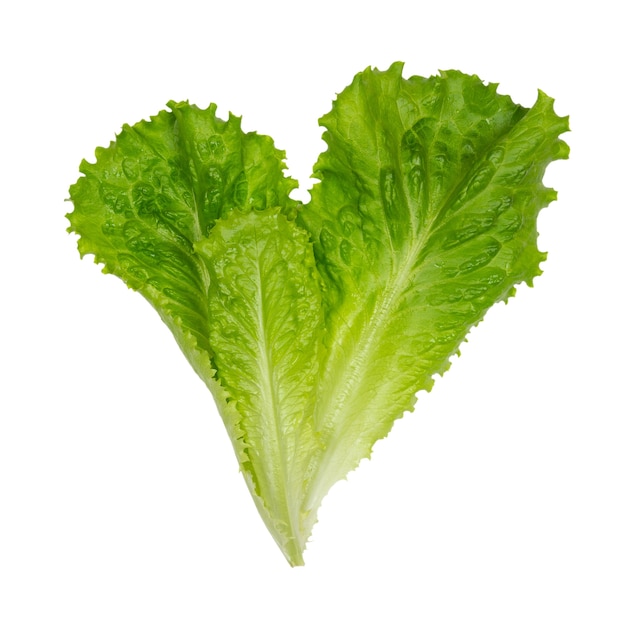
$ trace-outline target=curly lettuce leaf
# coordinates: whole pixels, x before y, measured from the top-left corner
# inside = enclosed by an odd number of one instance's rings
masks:
[[[170,103],[168,110],[131,127],[126,125],[109,147],[96,149],[96,163],[83,162],[79,169],[84,175],[69,190],[74,209],[68,216],[71,231],[79,234],[78,246],[81,256],[92,253],[105,272],[115,274],[149,301],[172,332],[187,359],[212,392],[231,439],[242,470],[265,522],[291,563],[301,563],[304,544],[297,519],[301,489],[294,477],[302,475],[290,457],[300,444],[305,452],[313,448],[308,440],[313,430],[300,422],[311,415],[311,388],[317,365],[313,349],[309,350],[315,328],[315,297],[319,301],[319,285],[314,279],[312,250],[303,248],[305,235],[275,209],[290,215],[298,205],[288,197],[296,182],[284,176],[284,152],[276,150],[270,137],[241,131],[240,119],[231,115],[226,122],[217,118],[215,104],[204,110],[185,103]],[[241,275],[228,261],[254,263],[247,255],[259,251],[258,288],[276,296],[278,279],[295,285],[275,300],[278,307],[269,310],[269,327],[244,326],[243,313],[248,303],[260,306],[255,300],[233,305],[240,315],[230,328],[230,311],[223,308],[225,292],[242,288]],[[240,345],[231,350],[232,329],[245,328],[256,338],[247,355]],[[292,328],[287,323],[297,295],[307,298],[306,311],[301,305]],[[261,214],[268,211],[271,225],[280,225],[273,240]],[[216,260],[213,252],[233,244],[232,254]],[[271,259],[271,252],[285,254],[292,245],[291,262],[284,257]],[[258,237],[257,247],[246,248],[251,233]],[[297,262],[306,260],[303,278],[297,275]],[[261,397],[243,396],[256,384]],[[274,420],[274,438],[271,444],[267,421]],[[272,405],[268,395],[275,390],[279,406]],[[294,440],[287,444],[287,429],[292,429]],[[275,272],[267,284],[265,270]],[[239,236],[230,238],[233,223]],[[237,285],[228,282],[237,276]],[[282,342],[282,352],[275,348]]]
[[[318,267],[324,284],[324,305],[328,333],[314,419],[324,447],[313,470],[306,506],[316,508],[332,484],[343,477],[371,452],[373,443],[387,435],[395,419],[414,406],[416,391],[432,388],[434,374],[443,374],[471,327],[477,324],[492,305],[513,295],[519,282],[531,284],[545,255],[537,249],[537,213],[557,196],[542,184],[543,173],[551,160],[568,157],[567,145],[557,137],[568,129],[568,121],[554,114],[553,101],[540,91],[536,104],[529,110],[496,93],[496,85],[484,85],[477,77],[450,70],[432,78],[402,78],[402,63],[386,71],[368,70],[356,76],[353,83],[336,98],[331,111],[320,120],[329,149],[320,156],[313,174],[321,181],[313,187],[311,201],[299,215],[299,222],[311,233]]]
[[[319,448],[312,416],[323,325],[320,284],[308,235],[277,210],[242,214],[234,210],[226,220],[219,220],[208,238],[198,243],[196,249],[206,262],[210,278],[208,297],[210,319],[209,340],[215,354],[214,361],[218,379],[241,418],[238,424],[244,447],[244,455],[240,458],[243,471],[260,512],[273,536],[292,565],[303,564],[302,555],[307,538],[307,516],[302,507],[306,484],[306,473],[312,456]]]

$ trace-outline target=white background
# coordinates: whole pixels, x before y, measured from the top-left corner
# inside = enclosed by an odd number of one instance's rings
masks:
[[[626,625],[626,415],[624,399],[624,141],[623,34],[614,3],[516,2],[249,2],[24,2],[1,9],[0,360],[0,625],[90,625],[389,624],[450,625]],[[323,504],[303,568],[289,568],[256,514],[211,399],[146,301],[76,253],[75,238],[65,233],[68,187],[77,179],[79,162],[113,139],[121,126],[159,112],[170,99],[219,104],[219,113],[243,115],[244,129],[269,134],[288,154],[290,171],[307,188],[309,171],[323,146],[317,120],[357,72],[370,65],[385,69],[395,60],[405,60],[405,76],[456,68],[496,83],[517,102],[531,107],[539,87],[556,99],[556,112],[571,117],[571,160],[550,165],[545,181],[559,190],[559,200],[541,213],[540,248],[550,253],[534,289],[522,288],[509,305],[498,304],[471,336],[459,361],[375,449],[374,457],[334,488]]]

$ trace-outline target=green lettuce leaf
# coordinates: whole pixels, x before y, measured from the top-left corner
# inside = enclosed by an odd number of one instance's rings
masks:
[[[308,536],[305,530],[309,525],[302,507],[307,482],[306,475],[313,455],[319,448],[312,417],[323,326],[320,285],[308,234],[276,210],[242,214],[235,211],[225,220],[219,220],[208,238],[198,243],[196,248],[206,262],[210,277],[208,297],[210,318],[209,341],[215,354],[214,361],[218,379],[241,418],[238,424],[245,447],[239,460],[251,492],[270,531],[291,564],[302,564],[302,553]]]
[[[79,170],[84,174],[69,190],[74,209],[68,216],[71,231],[80,235],[78,246],[81,256],[92,253],[105,272],[114,274],[140,293],[155,307],[197,373],[211,390],[232,442],[242,471],[264,520],[291,564],[300,564],[306,537],[300,537],[298,518],[302,496],[301,468],[288,459],[295,448],[304,450],[298,461],[306,467],[305,455],[312,453],[312,389],[317,370],[316,320],[321,321],[319,286],[307,236],[283,215],[294,214],[297,203],[288,196],[297,183],[284,176],[284,152],[276,150],[270,137],[241,131],[241,119],[231,115],[226,122],[216,117],[216,104],[204,110],[190,104],[169,102],[170,109],[131,127],[127,125],[107,149],[97,148],[95,164],[83,161]],[[265,298],[276,296],[280,280],[282,297],[274,298],[278,308],[269,308],[268,329],[252,316],[268,306],[246,290],[236,263],[251,271],[253,253],[259,252],[256,288]],[[298,299],[306,298],[306,307],[292,308]],[[268,223],[259,216],[268,211]],[[298,263],[302,263],[302,277],[297,272]],[[250,342],[248,355],[242,341]],[[292,440],[285,434],[291,428]],[[272,238],[271,225],[277,228]]]
[[[291,565],[299,565],[321,502],[330,488],[369,455],[375,442],[387,435],[395,419],[413,408],[417,391],[432,388],[434,375],[445,372],[467,334],[493,304],[514,295],[517,283],[532,284],[546,255],[537,249],[537,214],[557,196],[541,182],[548,163],[568,156],[567,145],[558,136],[569,129],[567,119],[555,115],[552,100],[541,92],[533,108],[523,108],[476,78],[452,70],[430,78],[402,79],[402,63],[383,71],[367,69],[341,94],[321,121],[328,148],[315,165],[316,184],[306,207],[288,198],[296,183],[284,176],[284,156],[268,137],[242,132],[239,118],[217,119],[214,104],[204,111],[186,103],[169,103],[170,110],[123,130],[108,148],[96,150],[96,163],[81,163],[82,176],[71,189],[70,231],[80,235],[78,247],[149,300],[171,331],[191,364],[210,389],[232,441],[243,474],[263,520]]]
[[[567,119],[555,116],[552,100],[542,93],[530,110],[514,104],[509,97],[496,94],[496,85],[484,85],[477,77],[450,70],[432,78],[402,78],[402,63],[383,72],[369,69],[355,77],[354,82],[338,96],[330,113],[321,118],[328,150],[319,157],[314,175],[322,181],[313,188],[311,201],[299,215],[299,221],[312,235],[318,267],[324,283],[324,303],[328,333],[315,413],[316,426],[325,447],[313,471],[306,506],[316,509],[331,486],[370,455],[373,443],[388,434],[394,420],[413,408],[416,391],[432,388],[434,374],[443,374],[471,327],[478,323],[492,305],[513,295],[517,283],[531,283],[546,255],[538,251],[536,221],[539,210],[557,197],[541,183],[547,163],[567,156],[568,148],[557,136],[568,129]]]

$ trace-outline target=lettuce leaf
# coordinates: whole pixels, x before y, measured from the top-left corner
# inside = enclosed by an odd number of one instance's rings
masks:
[[[371,453],[373,444],[388,433],[395,419],[414,407],[416,391],[432,388],[434,374],[443,374],[467,334],[493,304],[514,295],[517,283],[532,284],[546,255],[537,248],[537,213],[557,196],[541,183],[546,166],[553,160],[567,157],[568,148],[558,136],[569,129],[567,119],[555,115],[552,100],[541,92],[533,108],[523,108],[476,78],[452,70],[430,78],[402,78],[402,63],[384,71],[366,69],[337,98],[330,112],[320,119],[328,149],[318,159],[310,202],[303,206],[288,197],[297,184],[284,175],[284,156],[267,137],[241,131],[240,118],[217,119],[215,104],[204,110],[185,103],[169,103],[170,110],[123,130],[108,148],[96,150],[96,164],[81,163],[82,177],[69,190],[75,210],[68,215],[81,255],[89,254],[149,300],[173,334],[191,364],[210,389],[231,438],[243,474],[263,520],[291,565],[299,565],[319,507],[328,490]]]
[[[313,400],[317,381],[323,324],[320,283],[308,234],[276,210],[242,214],[235,211],[226,219],[218,221],[208,238],[198,243],[195,248],[207,264],[210,278],[208,297],[210,320],[209,340],[215,354],[214,362],[219,380],[240,416],[238,426],[245,442],[245,449],[239,460],[258,508],[275,539],[292,564],[302,564],[302,551],[308,536],[303,535],[302,503],[305,495],[306,475],[311,455],[320,448],[312,417]]]
[[[538,211],[557,197],[541,183],[547,163],[567,156],[568,148],[557,136],[568,129],[567,119],[554,115],[553,101],[541,92],[530,110],[514,104],[509,97],[496,94],[496,85],[484,85],[477,77],[450,70],[432,78],[403,78],[400,62],[384,72],[369,69],[355,77],[353,84],[338,96],[330,113],[321,118],[328,150],[319,157],[314,175],[322,181],[313,188],[311,202],[300,214],[298,220],[312,235],[318,267],[323,279],[328,336],[315,412],[316,429],[321,433],[324,448],[306,505],[316,509],[329,488],[369,455],[374,442],[387,435],[395,419],[414,406],[416,391],[432,388],[434,374],[443,374],[471,327],[478,323],[493,304],[514,295],[516,283],[531,283],[546,255],[536,249]]]

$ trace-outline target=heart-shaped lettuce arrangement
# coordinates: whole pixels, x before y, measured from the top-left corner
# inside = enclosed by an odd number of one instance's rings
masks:
[[[553,101],[540,91],[534,107],[526,109],[473,76],[450,70],[430,78],[403,78],[400,62],[383,71],[366,69],[336,98],[331,111],[320,120],[328,147],[316,163],[310,202],[302,204],[289,198],[297,183],[283,175],[285,153],[276,149],[270,137],[241,131],[240,118],[217,119],[215,104],[204,110],[187,103],[168,103],[170,110],[122,130],[110,147],[96,149],[96,163],[81,162],[82,177],[70,189],[74,210],[68,215],[81,255],[89,254],[151,302],[193,367],[211,391],[230,436],[244,476],[262,518],[291,565],[299,565],[319,507],[329,488],[370,455],[374,443],[387,435],[395,419],[413,408],[417,391],[431,388],[434,374],[443,374],[468,332],[494,303],[512,296],[518,283],[531,283],[546,255],[537,249],[536,215],[557,196],[541,182],[548,163],[567,157],[568,147],[558,136],[568,130],[568,120],[553,113]]]

